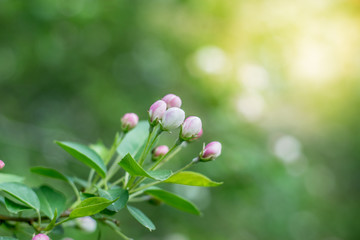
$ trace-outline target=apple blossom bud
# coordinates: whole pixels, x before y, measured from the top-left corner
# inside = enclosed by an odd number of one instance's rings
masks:
[[[180,108],[182,104],[182,102],[180,98],[180,97],[177,96],[173,94],[168,94],[161,99],[165,102],[166,102],[167,106],[167,108],[176,107]]]
[[[202,123],[200,118],[195,116],[191,116],[187,118],[186,119],[182,125],[181,132],[181,139],[186,140],[190,140],[198,136],[201,131],[201,135],[202,133]]]
[[[137,124],[139,120],[138,116],[134,113],[127,113],[121,118],[122,128],[124,132],[126,132],[134,128]]]
[[[152,104],[149,110],[150,123],[157,123],[157,120],[161,120],[166,110],[166,104],[163,100],[159,100]]]
[[[176,107],[172,107],[167,110],[166,111],[161,122],[162,129],[166,131],[170,131],[175,129],[179,127],[183,122],[185,118],[185,112],[181,109]]]
[[[5,163],[1,160],[0,161],[0,169],[4,168],[5,167]]]
[[[35,235],[32,239],[33,240],[49,240],[49,237],[47,235],[43,234],[39,234]]]
[[[167,154],[169,150],[168,146],[165,145],[161,145],[153,149],[152,154],[152,160],[155,161]]]
[[[84,231],[90,233],[95,231],[97,227],[97,222],[92,218],[88,216],[87,217],[83,217],[79,218],[76,219],[77,226]]]
[[[216,159],[221,154],[221,150],[222,146],[220,142],[214,141],[206,145],[205,147],[200,154],[199,159],[200,157],[200,161],[208,161]]]

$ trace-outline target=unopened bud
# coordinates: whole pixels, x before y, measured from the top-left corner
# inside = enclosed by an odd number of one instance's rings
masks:
[[[201,133],[202,135],[202,123],[200,118],[195,116],[191,116],[187,118],[186,119],[182,125],[181,131],[181,135],[180,137],[184,140],[190,140],[197,137]]]
[[[200,154],[199,159],[200,157],[200,161],[210,161],[216,159],[219,155],[220,157],[222,147],[221,143],[216,141],[213,141],[206,145],[205,147]]]
[[[43,234],[39,234],[35,235],[32,239],[33,240],[49,240],[49,237],[47,235]]]
[[[90,233],[95,231],[97,227],[97,222],[92,218],[88,216],[87,217],[83,217],[79,218],[76,219],[77,226],[84,231]]]
[[[166,102],[167,106],[167,108],[176,107],[180,108],[182,104],[182,102],[180,98],[180,97],[177,96],[173,94],[168,94],[161,99],[165,102]]]
[[[0,161],[0,169],[4,168],[5,167],[5,163],[1,160]]]
[[[134,113],[127,113],[121,118],[122,128],[124,132],[126,132],[134,128],[137,124],[139,120],[138,116]]]
[[[176,107],[172,107],[167,110],[166,111],[161,122],[162,129],[166,131],[170,131],[175,129],[179,127],[183,122],[185,118],[185,112],[181,109]]]
[[[169,150],[168,146],[164,145],[161,145],[159,146],[154,149],[153,148],[152,155],[152,160],[156,161],[157,160],[167,154]]]
[[[152,104],[149,110],[150,123],[158,122],[156,121],[162,119],[164,114],[166,110],[166,104],[163,100],[159,100]]]

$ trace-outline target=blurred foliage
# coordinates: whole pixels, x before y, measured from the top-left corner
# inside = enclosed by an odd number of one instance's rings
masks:
[[[204,217],[194,217],[163,206],[147,208],[143,211],[151,217],[159,229],[152,233],[147,232],[126,214],[119,216],[124,230],[136,239],[155,239],[178,240],[203,239],[219,240],[230,239],[255,240],[259,239],[330,240],[359,239],[358,216],[360,212],[359,197],[359,115],[356,109],[360,101],[360,30],[360,3],[355,0],[294,0],[251,1],[211,0],[207,1],[183,0],[126,1],[122,0],[27,1],[13,0],[0,0],[0,158],[6,162],[5,172],[23,174],[35,186],[41,181],[29,173],[29,167],[35,165],[48,165],[69,173],[80,172],[85,176],[88,170],[68,159],[53,143],[54,139],[95,143],[99,138],[109,145],[113,137],[112,133],[120,128],[120,117],[126,112],[136,112],[143,119],[147,119],[147,109],[155,100],[170,92],[181,96],[187,115],[197,114],[203,119],[205,132],[202,140],[189,146],[190,150],[179,155],[177,165],[182,165],[199,152],[203,141],[220,140],[223,144],[223,156],[214,162],[198,167],[213,179],[226,182],[221,187],[209,189],[178,186],[175,190],[196,202],[204,212]],[[76,239],[97,239],[97,233],[90,235],[64,230]],[[111,232],[103,228],[102,239],[112,239]]]

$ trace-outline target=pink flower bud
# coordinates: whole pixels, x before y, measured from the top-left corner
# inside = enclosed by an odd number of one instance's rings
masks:
[[[216,159],[221,154],[221,150],[222,146],[220,142],[214,141],[206,145],[202,152],[200,154],[200,161],[208,161]]]
[[[122,127],[123,131],[127,132],[128,131],[134,128],[137,124],[139,120],[138,116],[134,113],[126,113],[121,119]]]
[[[149,110],[150,122],[153,123],[154,121],[161,120],[166,110],[166,103],[164,101],[160,100],[159,100],[152,104]]]
[[[1,160],[0,161],[0,169],[4,168],[5,167],[5,163]]]
[[[165,102],[166,102],[167,106],[167,108],[176,107],[180,108],[182,104],[182,102],[180,98],[180,97],[177,96],[173,94],[168,94],[161,99]]]
[[[152,155],[154,161],[155,160],[156,160],[163,156],[167,154],[169,150],[168,146],[164,145],[161,145],[159,146],[154,149],[153,150],[153,157]]]
[[[191,116],[187,118],[186,119],[182,125],[181,134],[181,138],[185,140],[190,140],[198,136],[199,133],[202,132],[202,123],[200,118],[195,116]]]
[[[203,129],[201,128],[200,132],[194,137],[187,141],[190,141],[191,142],[196,140],[200,138],[203,134]]]
[[[162,129],[166,131],[170,131],[175,129],[179,127],[183,122],[185,118],[185,112],[181,109],[176,107],[172,107],[167,110],[166,111],[161,122]]]
[[[35,235],[32,239],[33,240],[49,240],[49,237],[47,235],[43,234],[39,234]]]

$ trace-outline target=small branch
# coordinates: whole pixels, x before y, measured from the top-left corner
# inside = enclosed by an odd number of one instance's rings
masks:
[[[28,218],[22,217],[6,216],[0,215],[0,221],[8,221],[23,222],[31,224],[34,222],[38,222],[39,221],[39,217]],[[60,218],[64,217],[68,217],[70,213],[71,212],[65,211],[60,217]],[[48,216],[44,216],[40,218],[42,221],[45,220],[52,220],[47,217]]]

